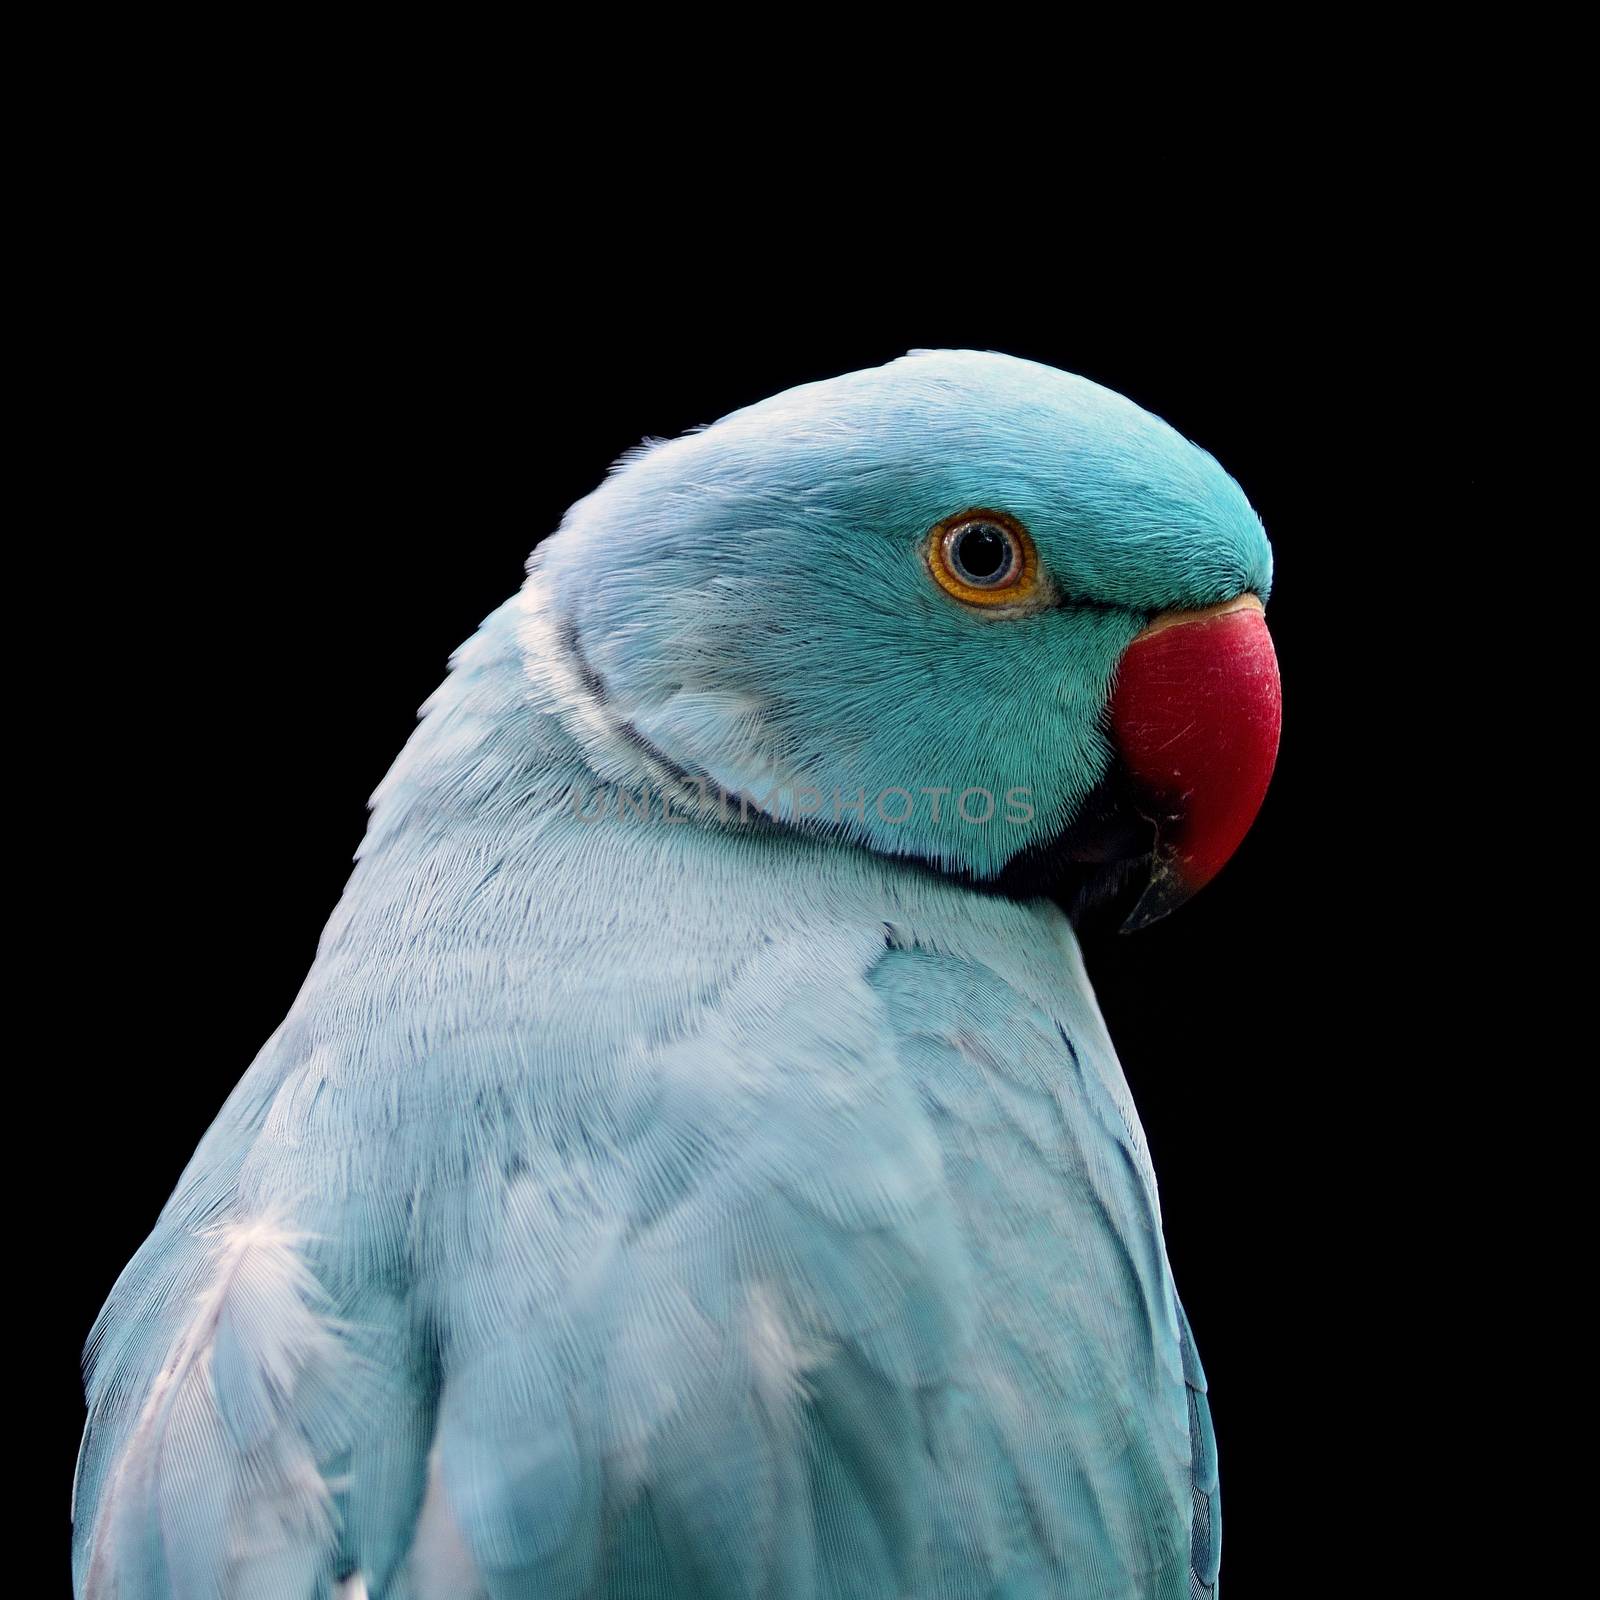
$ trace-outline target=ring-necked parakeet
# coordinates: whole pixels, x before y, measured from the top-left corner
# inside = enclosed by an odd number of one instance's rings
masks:
[[[88,1421],[74,1498],[79,1595],[404,1600],[1208,1596],[1218,1575],[1217,1474],[1204,1379],[1169,1273],[1146,1143],[1080,960],[1072,919],[1095,909],[1135,926],[1167,910],[1221,867],[1256,813],[1277,748],[1278,678],[1262,612],[1272,561],[1258,517],[1216,461],[1128,401],[1077,377],[997,354],[925,352],[754,404],[703,431],[636,451],[535,550],[525,587],[466,644],[376,798],[357,866],[298,999],[222,1110],[92,1334]]]

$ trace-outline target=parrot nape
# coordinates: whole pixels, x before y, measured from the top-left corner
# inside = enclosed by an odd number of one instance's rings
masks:
[[[375,798],[355,869],[298,998],[209,1129],[150,1236],[120,1277],[89,1340],[88,1421],[74,1490],[76,1588],[92,1600],[588,1600],[1211,1596],[1219,1567],[1217,1467],[1204,1375],[1169,1272],[1146,1140],[1078,953],[1080,918],[1137,927],[1168,911],[1220,869],[1256,815],[1277,752],[1279,680],[1264,617],[1271,549],[1243,492],[1211,457],[1129,401],[1078,377],[1000,354],[922,350],[882,367],[803,386],[631,455],[533,553],[524,587],[463,647]]]

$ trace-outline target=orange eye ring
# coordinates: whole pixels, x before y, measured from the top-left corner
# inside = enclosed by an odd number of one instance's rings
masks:
[[[927,537],[927,559],[932,576],[947,593],[966,604],[978,607],[1015,606],[1031,597],[1038,585],[1039,565],[1036,547],[1024,526],[1007,513],[985,508],[971,508],[935,524]]]

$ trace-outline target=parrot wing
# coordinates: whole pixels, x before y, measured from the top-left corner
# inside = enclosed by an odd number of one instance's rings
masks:
[[[1214,1459],[1200,1371],[1170,1287],[1150,1182],[1088,990],[1025,983],[1006,959],[957,958],[888,932],[805,917],[742,952],[670,1014],[648,1014],[620,988],[565,1007],[559,1027],[483,1003],[458,1029],[400,1029],[412,1053],[385,1066],[382,1101],[315,1052],[267,1051],[208,1137],[157,1230],[120,1281],[101,1324],[77,1503],[80,1592],[90,1597],[322,1595],[358,1568],[373,1600],[540,1596],[804,1600],[906,1593],[1168,1595],[1215,1574]],[[1039,932],[1023,921],[1001,946]]]
[[[629,1043],[607,1071],[608,1122],[542,1155],[472,1201],[471,1246],[430,1294],[444,1309],[436,1489],[489,1595],[800,1600],[914,1594],[1189,1595],[1191,1551],[1212,1537],[1195,1531],[1191,1413],[1203,1415],[1203,1392],[1185,1387],[1184,1346],[1145,1161],[1091,1039],[1105,1038],[1087,991],[1031,997],[987,963],[819,926],[770,939],[700,997],[691,1014]]]

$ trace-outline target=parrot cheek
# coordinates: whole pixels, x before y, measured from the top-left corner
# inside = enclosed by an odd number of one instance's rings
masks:
[[[1148,882],[1122,925],[1125,932],[1144,927],[1170,912],[1213,878],[1239,846],[1261,806],[1275,762],[1281,722],[1281,690],[1275,653],[1259,599],[1249,594],[1209,609],[1160,616],[1129,645],[1119,667],[1110,707],[1110,729],[1119,757],[1128,803],[1155,831]]]

